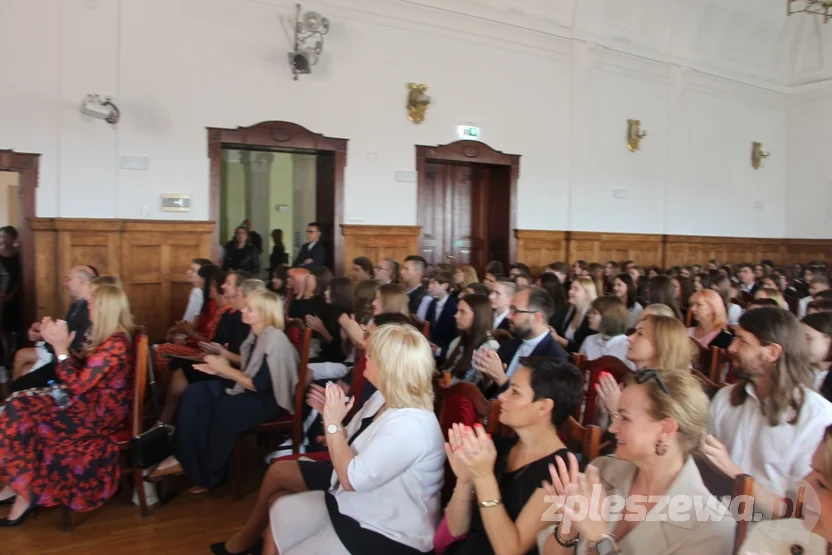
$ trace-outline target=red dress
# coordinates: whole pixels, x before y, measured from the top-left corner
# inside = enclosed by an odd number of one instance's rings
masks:
[[[133,351],[128,335],[120,331],[110,337],[83,361],[71,357],[57,365],[57,374],[72,402],[64,410],[59,409],[48,388],[24,390],[11,396],[0,414],[0,484],[7,485],[40,506],[64,505],[75,511],[89,511],[97,508],[116,493],[119,484],[118,447],[112,436],[127,424],[132,395]]]

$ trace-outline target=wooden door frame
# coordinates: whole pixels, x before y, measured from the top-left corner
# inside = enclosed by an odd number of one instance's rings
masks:
[[[433,146],[416,145],[417,191],[417,224],[420,228],[425,224],[421,219],[421,212],[418,208],[424,205],[427,201],[427,191],[426,164],[430,161],[472,163],[509,167],[509,195],[510,199],[509,214],[509,263],[513,263],[516,259],[517,240],[515,235],[516,225],[517,199],[517,182],[519,174],[520,155],[507,154],[494,149],[486,143],[468,140],[462,140],[443,145]],[[420,230],[419,241],[419,250],[421,254],[423,246],[423,235]]]
[[[32,226],[32,221],[36,215],[36,193],[39,177],[39,162],[40,154],[15,152],[11,150],[0,150],[0,171],[11,171],[19,173],[18,195],[20,200],[18,230],[22,266],[21,287],[22,312],[21,333],[28,328],[29,323],[34,322],[36,314],[36,283],[34,237]]]
[[[332,246],[333,250],[333,272],[337,273],[343,266],[343,236],[339,231],[343,222],[344,182],[348,139],[334,138],[315,133],[295,123],[284,121],[266,121],[247,127],[239,127],[235,129],[208,127],[208,154],[210,161],[210,216],[215,225],[212,240],[212,257],[218,260],[220,244],[219,230],[222,172],[222,148],[238,148],[255,150],[281,148],[334,153],[334,206]]]

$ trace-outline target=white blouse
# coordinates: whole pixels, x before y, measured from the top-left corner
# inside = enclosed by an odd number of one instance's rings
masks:
[[[580,350],[580,354],[585,355],[589,361],[594,360],[603,356],[613,356],[619,359],[627,365],[631,370],[635,370],[635,364],[627,359],[627,354],[629,346],[628,337],[623,334],[605,339],[599,334],[588,336],[584,341]]]
[[[635,302],[633,306],[628,310],[629,315],[629,319],[628,328],[635,328],[639,318],[642,313],[644,309],[640,303]]]
[[[825,539],[812,533],[805,527],[803,519],[788,519],[768,520],[752,525],[750,532],[743,543],[739,551],[741,555],[763,554],[768,555],[793,555],[793,546],[800,546],[802,555],[827,555],[827,543]]]

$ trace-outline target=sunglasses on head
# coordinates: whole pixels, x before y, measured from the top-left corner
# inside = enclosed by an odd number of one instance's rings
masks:
[[[656,380],[659,386],[665,394],[670,394],[668,389],[666,385],[661,378],[660,374],[656,370],[650,369],[643,369],[635,372],[635,379],[637,384],[644,384],[652,379]]]

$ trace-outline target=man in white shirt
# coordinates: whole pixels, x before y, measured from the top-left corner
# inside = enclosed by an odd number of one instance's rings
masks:
[[[202,258],[194,258],[191,263],[186,273],[188,280],[193,286],[185,313],[182,320],[195,326],[196,317],[200,314],[204,300],[203,295],[204,279],[199,276],[199,270],[204,266],[212,264],[210,260]]]
[[[829,289],[829,279],[821,275],[816,275],[811,281],[809,287],[809,295],[799,300],[798,317],[801,318],[807,314],[807,309],[808,305],[818,293]]]
[[[722,388],[713,399],[710,408],[709,434],[704,449],[705,456],[715,468],[731,478],[743,473],[751,475],[755,481],[754,496],[758,505],[767,513],[785,508],[778,500],[787,496],[794,499],[799,481],[811,471],[813,453],[823,436],[825,428],[832,423],[832,404],[811,389],[812,379],[808,348],[801,326],[794,315],[780,308],[765,307],[747,312],[740,318],[734,341],[729,350],[737,359],[740,369],[738,383]]]
[[[493,330],[501,329],[511,331],[511,324],[508,318],[509,311],[516,289],[516,283],[506,279],[500,279],[490,285],[491,291],[489,295],[489,299],[494,310],[494,319]]]

